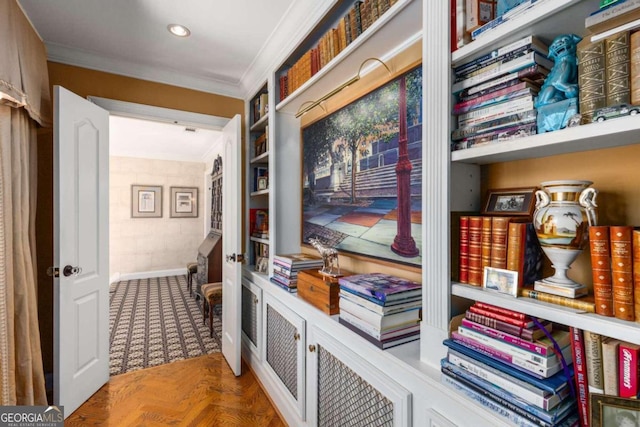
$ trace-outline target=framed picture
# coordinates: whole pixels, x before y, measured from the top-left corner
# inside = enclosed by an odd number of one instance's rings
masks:
[[[198,187],[170,187],[171,206],[170,207],[170,217],[175,218],[193,218],[198,217]]]
[[[268,269],[268,257],[257,257],[255,268],[255,271],[262,273],[266,273]]]
[[[488,191],[482,214],[487,215],[520,216],[532,217],[535,206],[535,192],[537,188],[534,187],[530,188],[492,189]]]
[[[337,249],[342,255],[361,256],[417,268],[422,265],[422,174],[422,68],[418,66],[393,77],[368,93],[304,127],[302,131],[302,243],[308,245],[311,239],[319,239],[323,244]]]
[[[268,178],[263,176],[257,178],[257,191],[266,190],[268,187]]]
[[[131,216],[133,218],[158,218],[162,217],[162,186],[136,185],[132,185],[131,196],[132,205]]]
[[[484,267],[483,286],[484,289],[501,293],[517,297],[518,289],[518,272],[509,270],[490,267]]]
[[[640,423],[640,400],[636,399],[629,399],[599,394],[590,393],[591,417],[591,427],[606,427],[610,426],[623,427],[637,427]]]

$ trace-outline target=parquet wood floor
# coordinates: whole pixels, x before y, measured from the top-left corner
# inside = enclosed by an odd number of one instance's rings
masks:
[[[154,426],[253,426],[277,427],[285,425],[250,370],[243,364],[243,374],[239,377],[234,376],[220,352],[115,376],[86,402],[65,420],[65,426],[111,426],[118,427],[141,426],[147,427]]]

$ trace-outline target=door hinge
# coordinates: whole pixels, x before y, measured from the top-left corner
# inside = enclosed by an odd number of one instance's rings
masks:
[[[58,267],[55,267],[51,266],[47,268],[46,273],[49,277],[55,277],[53,278],[59,277],[60,271]]]

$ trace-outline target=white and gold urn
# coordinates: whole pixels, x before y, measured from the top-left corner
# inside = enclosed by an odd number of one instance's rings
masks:
[[[536,204],[533,219],[538,239],[545,254],[550,260],[555,271],[554,275],[535,282],[534,290],[572,298],[576,298],[587,294],[587,289],[585,285],[577,283],[567,276],[567,271],[588,242],[588,227],[597,224],[597,206],[595,202],[597,190],[590,187],[593,183],[585,180],[559,180],[553,181],[541,182],[541,190],[536,191]]]

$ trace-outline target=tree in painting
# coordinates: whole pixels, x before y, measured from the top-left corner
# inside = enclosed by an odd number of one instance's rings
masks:
[[[421,191],[421,122],[422,78],[419,66],[350,104],[303,129],[304,219],[302,240],[306,243],[311,238],[317,238],[344,251],[391,259],[411,264],[420,265],[419,251],[412,237],[412,228],[419,227]]]

